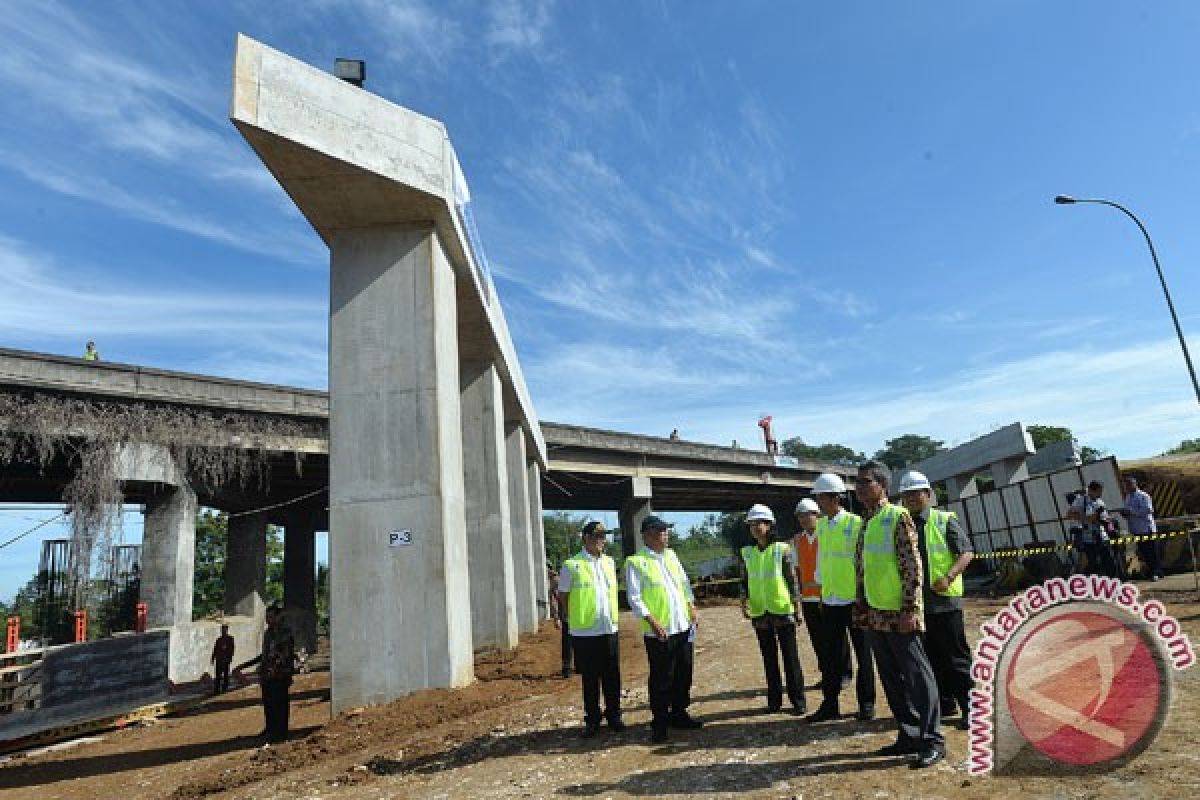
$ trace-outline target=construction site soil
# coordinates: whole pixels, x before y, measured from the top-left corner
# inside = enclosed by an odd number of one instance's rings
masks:
[[[263,727],[257,687],[246,686],[180,715],[78,741],[71,746],[15,756],[0,766],[0,795],[6,800],[65,800],[177,798],[482,798],[771,797],[1140,798],[1195,796],[1200,787],[1200,754],[1195,745],[1200,722],[1200,668],[1178,674],[1172,711],[1158,739],[1137,759],[1114,771],[1077,779],[1059,776],[974,777],[965,772],[966,733],[947,726],[950,757],[930,770],[908,770],[901,760],[870,755],[896,735],[880,693],[881,718],[871,722],[842,721],[812,725],[785,714],[767,714],[762,693],[762,667],[753,633],[736,606],[716,605],[700,610],[692,713],[706,722],[703,730],[674,732],[668,744],[649,743],[645,655],[633,619],[623,617],[621,648],[627,732],[582,739],[578,678],[559,678],[558,632],[547,624],[512,653],[482,655],[476,662],[477,683],[461,689],[419,692],[384,707],[352,710],[330,720],[327,671],[300,675],[292,689],[291,740],[266,748],[256,735]],[[1194,641],[1200,641],[1200,607],[1190,573],[1141,587],[1143,594],[1160,598]],[[1003,600],[969,599],[968,635],[1000,608]],[[815,661],[806,636],[800,635],[806,683],[816,680]],[[852,688],[843,694],[843,711],[854,709]],[[809,705],[816,705],[819,693],[809,690]]]

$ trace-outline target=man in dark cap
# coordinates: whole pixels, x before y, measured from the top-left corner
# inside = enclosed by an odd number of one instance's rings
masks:
[[[641,529],[644,545],[637,553],[626,558],[626,588],[630,607],[640,620],[649,663],[649,698],[653,717],[651,742],[666,742],[669,727],[692,729],[701,727],[702,723],[688,715],[693,669],[693,648],[696,620],[694,597],[686,574],[677,556],[668,546],[668,524],[659,517],[650,515],[642,522]]]
[[[621,690],[618,642],[618,588],[614,560],[603,552],[607,543],[607,532],[602,522],[589,520],[581,529],[582,549],[564,562],[558,580],[558,597],[560,613],[568,626],[577,670],[581,675],[585,716],[584,739],[597,735],[602,717],[607,719],[611,730],[618,733],[626,729],[621,716],[620,696]],[[602,687],[605,705],[602,715],[599,700]]]

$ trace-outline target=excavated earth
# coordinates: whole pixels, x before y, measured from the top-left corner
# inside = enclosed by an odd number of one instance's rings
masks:
[[[515,653],[482,655],[476,662],[477,682],[465,689],[422,691],[385,707],[353,710],[330,719],[327,672],[300,675],[292,691],[291,740],[266,748],[256,736],[263,726],[256,686],[243,687],[182,715],[99,735],[64,748],[17,755],[0,764],[0,796],[7,800],[67,800],[177,798],[620,798],[637,797],[860,798],[1150,798],[1195,796],[1200,788],[1200,756],[1195,745],[1200,723],[1200,667],[1177,675],[1172,711],[1158,739],[1140,757],[1112,772],[1089,776],[974,777],[965,772],[966,733],[948,726],[949,759],[930,770],[912,771],[899,760],[872,756],[869,752],[892,741],[894,732],[880,693],[881,718],[872,722],[843,721],[810,726],[790,715],[765,713],[760,660],[753,632],[736,607],[723,605],[701,609],[692,712],[707,723],[702,730],[676,732],[667,745],[649,743],[645,656],[632,618],[623,617],[621,647],[627,732],[580,739],[579,680],[559,678],[558,633],[549,625],[525,639]],[[1191,574],[1141,586],[1145,594],[1160,597],[1195,642],[1200,642],[1200,609]],[[969,600],[969,635],[1000,608],[1001,600]],[[805,634],[799,636],[807,684],[816,681],[815,660]],[[853,689],[843,692],[843,710],[853,710]],[[810,706],[819,702],[817,691],[808,691]]]

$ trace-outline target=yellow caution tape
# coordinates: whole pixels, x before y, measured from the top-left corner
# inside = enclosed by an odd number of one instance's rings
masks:
[[[1074,544],[1061,544],[1055,545],[999,550],[988,553],[977,553],[975,558],[1001,559],[1006,558],[1017,558],[1026,556],[1072,550],[1076,549]],[[1122,544],[1135,542],[1159,540],[1178,536],[1182,536],[1199,531],[1200,529],[1194,529],[1190,531],[1182,531],[1137,535],[1129,535],[1108,540],[1108,544]]]

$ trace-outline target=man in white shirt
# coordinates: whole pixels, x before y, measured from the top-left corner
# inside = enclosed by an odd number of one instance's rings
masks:
[[[1126,494],[1124,507],[1118,511],[1126,517],[1130,533],[1136,536],[1151,535],[1157,533],[1152,497],[1139,487],[1138,479],[1128,475],[1125,479]],[[1147,572],[1147,577],[1152,581],[1157,581],[1164,575],[1162,564],[1162,540],[1144,540],[1137,543],[1137,549]]]
[[[613,732],[625,731],[620,705],[621,683],[619,667],[617,584],[614,560],[603,552],[607,543],[607,532],[602,522],[589,520],[582,529],[583,550],[564,562],[558,578],[558,597],[561,618],[569,627],[576,668],[581,677],[585,716],[584,739],[597,734],[603,716]],[[599,702],[602,687],[605,705],[602,715]]]
[[[701,727],[702,723],[688,715],[693,669],[693,646],[696,617],[693,594],[688,579],[675,553],[668,546],[667,522],[651,514],[640,525],[645,547],[626,559],[626,586],[629,605],[641,624],[649,665],[648,689],[653,718],[651,742],[666,742],[669,727],[692,729]]]

